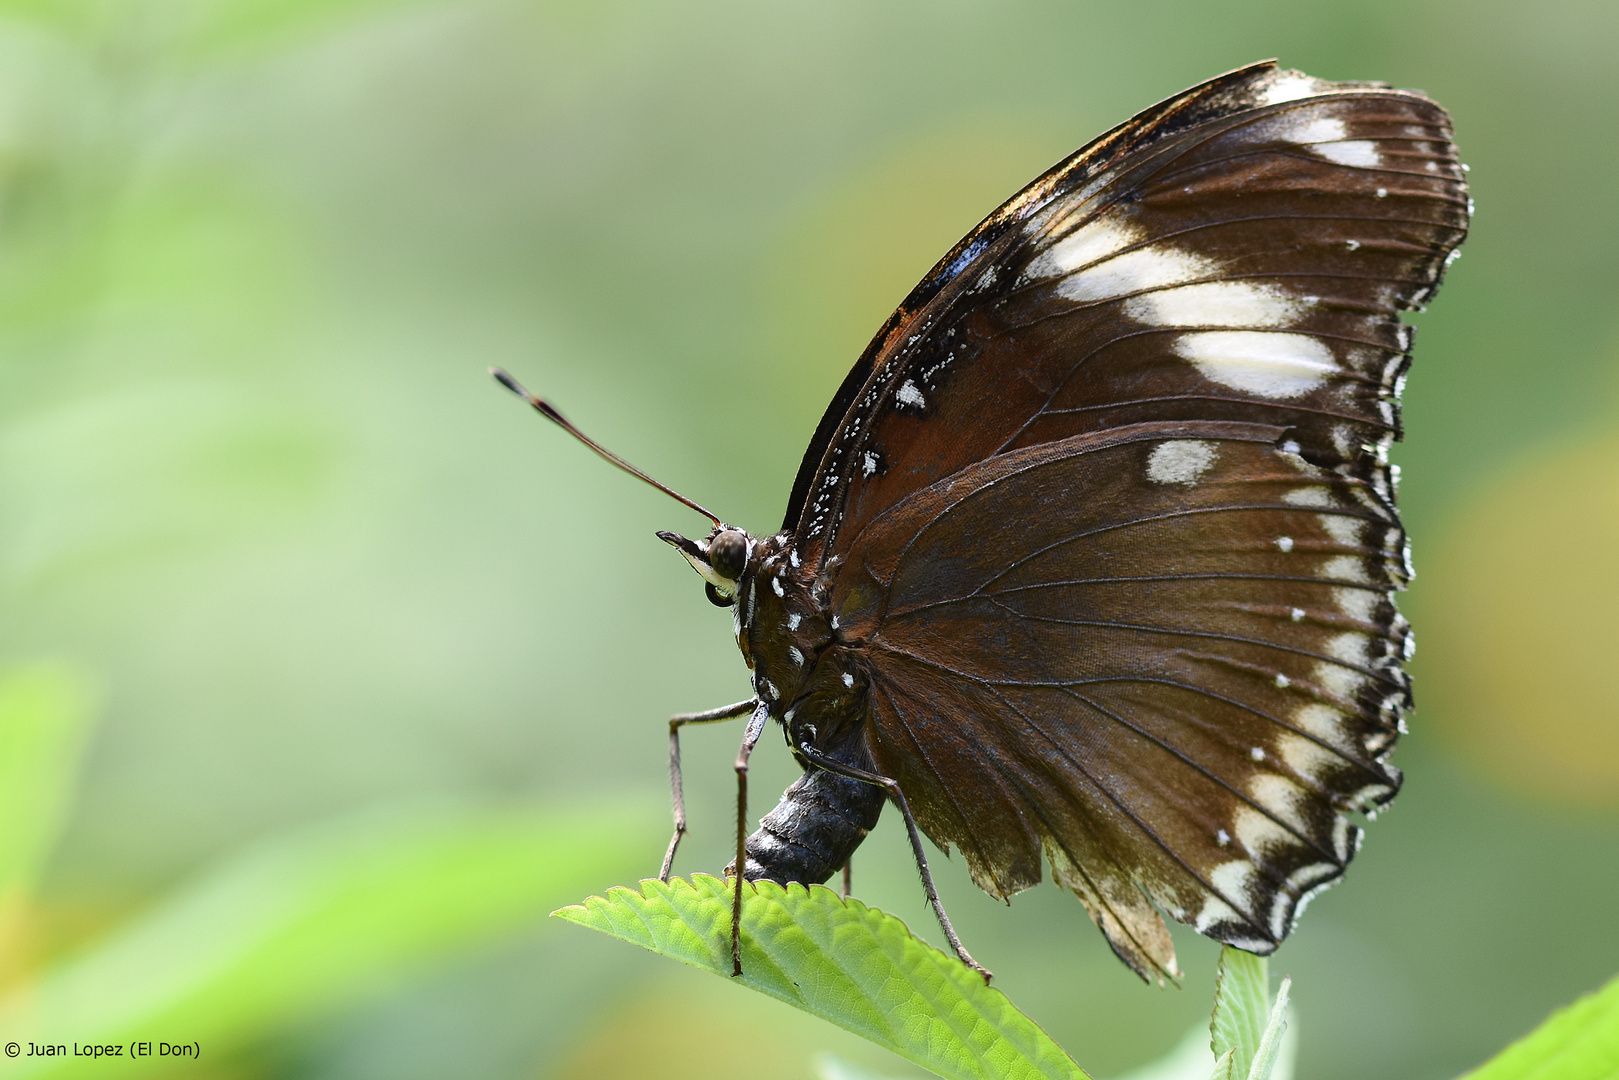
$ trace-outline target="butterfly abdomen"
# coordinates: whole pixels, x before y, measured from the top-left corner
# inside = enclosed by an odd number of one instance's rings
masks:
[[[779,805],[761,820],[759,829],[747,839],[745,879],[811,884],[824,882],[841,869],[878,820],[886,794],[880,787],[811,768],[787,789]],[[863,740],[856,738],[846,744],[849,750],[864,755]],[[856,766],[870,769],[868,761]]]

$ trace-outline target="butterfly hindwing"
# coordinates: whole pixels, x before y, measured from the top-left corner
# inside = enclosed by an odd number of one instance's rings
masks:
[[[845,636],[862,644],[875,689],[871,739],[877,765],[901,781],[922,825],[938,842],[959,845],[979,885],[1001,897],[1039,882],[1043,853],[1098,917],[1117,951],[1140,971],[1173,969],[1173,959],[1149,944],[1167,939],[1147,899],[1213,937],[1262,953],[1275,948],[1308,894],[1339,876],[1359,837],[1346,813],[1374,808],[1394,795],[1400,775],[1384,761],[1409,689],[1399,666],[1406,626],[1387,610],[1388,594],[1404,580],[1399,530],[1360,481],[1336,474],[1278,446],[1282,428],[1209,421],[1134,425],[1002,454],[921,491],[873,521],[843,569],[834,599]],[[1028,511],[1066,502],[1063,513]]]

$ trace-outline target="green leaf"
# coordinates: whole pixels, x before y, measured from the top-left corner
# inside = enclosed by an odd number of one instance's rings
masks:
[[[443,805],[367,815],[286,835],[227,862],[78,958],[64,963],[0,1004],[0,1029],[44,1043],[180,1038],[198,1041],[214,1055],[279,1023],[387,985],[429,958],[525,925],[538,925],[551,907],[645,855],[637,840],[648,815],[617,811],[590,815]],[[81,1066],[74,1059],[26,1058],[0,1062],[0,1077],[72,1074]],[[120,1073],[158,1065],[152,1058],[123,1063]]]
[[[1210,1026],[1211,1050],[1217,1057],[1213,1073],[1214,1080],[1285,1080],[1292,1075],[1293,1043],[1287,1038],[1290,979],[1283,980],[1273,1005],[1268,995],[1268,964],[1265,958],[1223,945],[1216,977],[1215,1004]]]
[[[1265,959],[1225,945],[1221,951],[1215,986],[1215,1001],[1210,1027],[1212,1052],[1219,1058],[1231,1051],[1230,1074],[1238,1080],[1248,1077],[1255,1054],[1265,1031],[1270,1012],[1268,989],[1268,965]]]
[[[1266,1025],[1263,1031],[1253,1058],[1248,1075],[1249,1080],[1270,1080],[1279,1062],[1288,1025],[1287,1012],[1291,979],[1285,977],[1280,985]]]
[[[1538,1028],[1477,1069],[1467,1074],[1462,1080],[1613,1080],[1619,1076],[1619,977],[1599,990],[1550,1015]]]
[[[760,882],[745,888],[742,923],[743,975],[736,981],[847,1029],[950,1080],[1011,1080],[1043,1077],[1082,1080],[1086,1075],[1044,1032],[971,969],[913,936],[900,920],[823,888]],[[705,874],[691,880],[643,881],[641,891],[620,887],[553,914],[729,979],[731,972],[729,934],[732,892],[728,883]]]
[[[0,678],[0,904],[20,899],[31,887],[56,838],[71,800],[77,778],[90,710],[90,697],[83,677],[63,667],[38,665],[12,671]]]

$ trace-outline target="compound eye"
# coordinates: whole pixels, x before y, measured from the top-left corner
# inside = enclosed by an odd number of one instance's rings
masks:
[[[744,534],[739,531],[730,530],[718,533],[709,543],[706,554],[709,564],[716,573],[729,580],[739,580],[743,573],[747,558],[747,542]]]

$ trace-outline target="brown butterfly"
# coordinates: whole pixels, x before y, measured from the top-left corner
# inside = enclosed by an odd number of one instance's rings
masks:
[[[754,699],[670,722],[676,830],[662,869],[666,879],[683,832],[677,731],[685,724],[749,716],[739,760],[739,816],[745,815],[747,756],[769,719],[780,723],[804,774],[737,849],[745,880],[824,882],[846,864],[889,800],[902,813],[929,900],[958,956],[977,969],[937,900],[920,836],[960,849],[976,884],[1001,899],[1052,877],[1079,897],[1118,955],[1144,978],[1179,974],[1161,911],[1217,940],[1264,955],[1286,937],[1311,897],[1340,877],[1363,836],[1351,814],[1373,814],[1401,785],[1388,757],[1410,706],[1410,629],[1393,602],[1411,574],[1387,449],[1400,434],[1399,402],[1413,335],[1397,316],[1429,301],[1467,228],[1471,207],[1446,112],[1422,94],[1371,83],[1321,81],[1262,62],[1219,77],[1148,109],[1061,162],[996,210],[945,256],[884,325],[834,396],[802,461],[781,532],[762,537],[713,521],[703,541],[660,532],[703,575],[710,600],[733,608],[738,644],[753,673]],[[557,412],[501,374],[506,384],[567,427]]]

